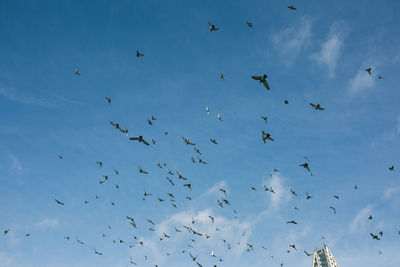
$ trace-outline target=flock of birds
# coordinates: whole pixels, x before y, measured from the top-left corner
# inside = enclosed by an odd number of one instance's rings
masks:
[[[211,234],[196,230],[196,218],[192,218],[191,224],[185,225],[176,225],[174,234],[165,232],[159,237],[160,241],[172,238],[183,231],[186,230],[191,236],[189,245],[185,248],[180,249],[182,254],[187,254],[187,259],[200,267],[205,266],[201,262],[201,257],[195,253],[195,244],[198,238],[203,238],[208,239],[213,238]],[[155,162],[157,167],[166,171],[166,179],[171,186],[176,186],[178,181],[182,181],[182,186],[187,188],[188,193],[185,197],[188,201],[192,201],[192,185],[189,178],[185,177],[177,170],[173,171],[169,169],[166,163]],[[191,157],[191,163],[207,164],[200,149],[196,147],[196,143],[188,138],[181,136],[185,145],[193,147],[196,157]],[[146,146],[156,145],[155,139],[140,135],[128,137],[128,140],[133,141]],[[112,240],[113,243],[127,244],[130,248],[146,246],[145,242],[136,236],[133,236],[133,241],[117,240]],[[216,205],[221,208],[232,205],[228,199],[228,191],[224,188],[218,188],[221,193],[221,197],[216,200]],[[164,202],[168,200],[173,208],[179,208],[174,193],[167,192],[166,196],[156,196],[159,203]],[[264,74],[249,77],[263,85],[266,90],[271,90],[267,80],[268,76]],[[305,162],[297,165],[313,176],[310,166],[310,159],[304,155]],[[261,132],[261,139],[264,144],[268,142],[273,142],[274,138],[268,133],[263,130]],[[109,121],[112,127],[128,136],[128,129],[124,129],[118,122]],[[135,229],[139,229],[135,219],[132,215],[126,215],[125,220]],[[209,256],[216,259],[216,263],[212,266],[216,267],[219,262],[225,261],[221,256],[217,256],[213,249]],[[383,238],[383,231],[380,231],[376,234],[371,232],[370,235],[372,239],[378,241]],[[149,225],[148,230],[154,232],[157,225],[153,220],[147,218],[146,220]],[[310,107],[318,111],[322,111],[326,109],[319,104],[309,103]],[[272,194],[276,193],[272,186],[265,185],[260,189]],[[214,32],[221,29],[208,21],[209,32]],[[256,245],[246,242],[245,247],[248,252],[254,251]],[[103,175],[98,184],[103,184],[110,181],[109,175]],[[289,244],[286,253],[299,250],[295,244]],[[139,174],[147,175],[151,171],[143,169],[139,164],[138,169]],[[231,244],[228,240],[222,240],[228,250],[231,250],[235,244]],[[144,191],[141,200],[145,200],[154,194]],[[213,225],[217,224],[215,216],[209,215],[209,223]],[[150,126],[158,120],[153,116],[146,121]],[[93,253],[101,257],[105,252],[98,251],[93,245]],[[54,200],[56,204],[62,206],[67,205],[62,201],[56,198]],[[75,241],[81,245],[86,245],[76,234]],[[296,225],[299,223],[295,220],[287,220],[286,224]],[[139,58],[145,57],[143,53],[136,51],[136,57]],[[289,194],[295,197],[299,195],[291,188]],[[314,197],[307,192],[304,199],[309,200]],[[128,262],[133,265],[138,265],[131,256]],[[212,144],[218,145],[218,141],[213,138],[209,138]],[[333,214],[337,213],[336,208],[332,205],[328,207],[331,209]],[[365,69],[367,75],[372,75],[372,68]],[[265,115],[260,118],[268,125],[268,119]],[[306,256],[312,256],[313,254],[304,249],[303,251]],[[112,99],[106,96],[106,103],[111,105]],[[237,211],[233,208],[234,219],[238,219]],[[104,166],[102,161],[95,162],[100,168]],[[6,236],[12,229],[6,229],[2,231]],[[254,28],[253,24],[247,20],[247,27]],[[211,115],[210,107],[206,107],[206,114]],[[216,118],[223,123],[223,120],[219,113]],[[77,68],[74,75],[81,76],[81,74]],[[339,195],[331,196],[338,201],[340,200]],[[287,7],[291,10],[297,10],[293,5]],[[394,171],[395,166],[390,166],[388,171]],[[114,168],[114,174],[119,176],[119,171]],[[249,190],[256,191],[257,187],[251,186]],[[63,236],[69,242],[72,236]],[[225,80],[224,74],[220,73],[220,79]],[[57,156],[61,160],[65,159],[61,154]],[[366,220],[373,220],[372,214],[371,214]],[[264,245],[260,245],[261,249],[268,250]],[[377,79],[383,79],[382,75],[377,75]],[[24,237],[29,237],[31,233],[26,233]],[[114,184],[117,191],[120,185]],[[163,134],[168,136],[168,131],[164,131]],[[279,169],[274,169],[275,174],[279,172]],[[284,100],[284,104],[289,104],[288,100]],[[356,184],[353,190],[359,190]],[[216,225],[216,231],[222,231]],[[85,205],[90,201],[84,200]],[[107,237],[103,232],[102,237]],[[298,210],[297,205],[293,209]],[[110,230],[113,228],[108,224]],[[95,199],[99,199],[98,194]],[[109,203],[114,206],[114,202]],[[240,241],[235,245],[240,245]],[[167,257],[171,254],[167,252]],[[280,266],[285,265],[280,262]],[[145,256],[146,261],[149,257]],[[241,235],[245,236],[246,232]],[[154,264],[155,267],[160,265]]]

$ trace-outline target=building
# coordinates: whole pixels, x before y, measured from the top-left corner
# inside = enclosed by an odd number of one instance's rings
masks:
[[[314,251],[313,258],[313,263],[312,267],[339,267],[339,265],[333,256],[331,252],[326,245],[327,244],[323,244],[323,248],[319,250],[315,249]]]

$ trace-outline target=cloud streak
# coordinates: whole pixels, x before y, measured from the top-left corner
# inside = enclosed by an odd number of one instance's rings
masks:
[[[329,77],[333,78],[335,74],[336,65],[339,58],[344,41],[348,34],[348,29],[347,25],[343,22],[336,22],[331,26],[329,35],[326,40],[322,44],[319,52],[317,52],[311,55],[310,58],[321,66],[327,68]]]

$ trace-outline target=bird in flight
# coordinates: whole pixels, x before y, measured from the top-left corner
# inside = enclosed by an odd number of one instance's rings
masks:
[[[96,161],[96,165],[97,163],[101,168],[103,164],[102,161]]]
[[[269,84],[267,83],[266,79],[268,76],[264,74],[263,76],[251,76],[251,78],[255,79],[253,80],[257,80],[261,83],[263,83],[263,84],[267,90],[270,90]]]
[[[313,197],[314,196],[310,196],[306,191],[306,200],[307,200]]]
[[[308,256],[312,256],[312,254],[307,252],[307,251],[304,250],[304,253]]]
[[[138,136],[140,137],[132,137],[128,139],[132,140],[136,140],[140,142],[139,143],[141,142],[146,145],[149,146],[149,144],[145,139],[144,141],[143,136]]]
[[[187,145],[193,145],[194,147],[195,143],[190,142],[190,140],[188,138],[184,137],[182,137],[182,138]]]
[[[336,208],[332,206],[328,207],[331,208],[334,212],[335,215],[336,213]]]
[[[95,254],[99,255],[103,255],[103,254],[97,251],[95,247],[94,250]]]
[[[209,21],[208,23],[210,31],[210,32],[219,30],[219,28],[215,27],[215,25],[210,23]]]
[[[145,55],[143,54],[138,51],[136,51],[136,56],[137,58],[142,57]]]
[[[77,69],[76,68],[75,74],[78,76],[80,76],[79,70]]]
[[[389,170],[392,171],[394,170],[394,166],[393,164],[390,168],[389,166]]]
[[[260,117],[265,121],[266,125],[267,123],[267,117],[263,116]]]
[[[208,106],[207,105],[206,110],[207,114],[210,115],[210,110]]]
[[[54,200],[58,203],[56,204],[63,205],[64,205],[64,203],[56,199]]]
[[[288,6],[288,8],[292,10],[296,10],[297,8],[292,5]]]
[[[310,172],[309,164],[308,163],[304,163],[299,165],[301,167],[305,167],[303,168],[307,169],[308,172]]]
[[[218,144],[216,140],[215,139],[211,139],[210,137],[210,141],[215,144]]]
[[[292,224],[297,224],[297,222],[293,220],[289,221],[288,221],[285,223]]]
[[[284,104],[289,104],[288,100],[284,100]]]
[[[251,22],[247,21],[246,24],[251,28],[253,28],[253,26]]]
[[[323,110],[325,109],[321,107],[320,104],[316,104],[310,103],[310,107],[311,106],[316,110]]]
[[[264,144],[266,144],[266,140],[274,141],[274,140],[269,133],[264,133],[266,132],[262,131],[262,137]]]
[[[220,114],[218,114],[217,117],[218,120],[223,121],[223,120]]]
[[[148,172],[143,170],[140,166],[141,165],[138,165],[139,173],[148,174]]]
[[[370,66],[369,68],[365,69],[366,72],[370,75],[371,75],[372,68],[371,70]]]
[[[224,76],[221,72],[220,77],[220,79],[225,80],[224,77]]]
[[[381,239],[377,236],[379,235],[374,235],[373,233],[370,233],[371,237],[376,240],[380,240]]]
[[[107,102],[107,103],[111,104],[111,99],[110,98],[106,96],[105,98]]]

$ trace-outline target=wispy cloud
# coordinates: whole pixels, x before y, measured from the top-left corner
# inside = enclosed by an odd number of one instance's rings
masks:
[[[23,170],[23,169],[22,165],[20,161],[15,155],[11,154],[9,154],[9,156],[11,160],[11,165],[9,169],[9,171],[10,173],[21,174]]]
[[[289,199],[288,189],[284,187],[284,179],[281,175],[277,174],[273,174],[269,180],[265,181],[263,181],[263,186],[265,185],[269,188],[273,189],[275,193],[269,193],[270,200],[270,204],[269,209],[274,210],[278,210],[281,206],[282,204],[287,202]]]
[[[35,224],[36,228],[43,230],[49,229],[53,229],[57,227],[59,225],[59,221],[56,219],[51,219],[47,218]]]
[[[350,224],[349,228],[350,232],[358,232],[365,231],[368,220],[369,215],[372,214],[373,205],[367,205],[367,206],[360,210],[356,215],[353,220]]]
[[[334,77],[338,58],[339,59],[344,40],[348,34],[348,26],[343,22],[335,22],[331,27],[327,39],[322,44],[319,52],[316,52],[309,57],[316,62],[321,66],[327,68],[329,77]]]
[[[35,105],[47,108],[52,108],[56,107],[56,105],[55,101],[50,100],[36,97],[34,96],[22,93],[13,88],[8,87],[1,83],[0,84],[0,97],[3,97],[15,102],[20,102],[18,103],[26,104]]]
[[[0,252],[0,266],[4,267],[9,266],[15,266],[15,263],[14,258],[4,252]]]
[[[388,200],[391,199],[392,196],[399,192],[400,192],[400,187],[389,187],[391,188],[387,188],[384,192],[384,197],[383,195],[384,200]]]
[[[278,51],[280,55],[284,58],[287,64],[292,64],[298,56],[301,51],[307,46],[310,41],[311,35],[311,30],[312,24],[310,19],[302,18],[295,26],[289,27],[282,30],[273,34],[272,35],[272,41],[275,47]]]
[[[349,90],[351,94],[359,93],[366,89],[371,88],[375,86],[375,80],[373,76],[368,74],[365,70],[366,69],[360,69],[356,74],[350,81]]]

